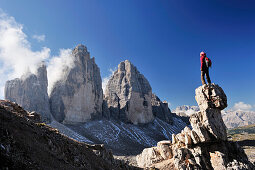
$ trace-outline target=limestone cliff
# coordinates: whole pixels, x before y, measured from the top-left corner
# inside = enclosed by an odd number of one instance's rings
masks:
[[[154,116],[159,118],[164,121],[168,123],[173,123],[172,116],[172,114],[168,106],[168,103],[165,101],[162,102],[155,94],[152,94],[152,99],[151,101],[153,114]]]
[[[90,54],[87,49],[84,45],[78,45],[72,52],[71,56],[73,60],[73,66],[66,67],[61,79],[54,84],[52,91],[50,95],[50,101],[51,111],[56,120],[60,122],[67,123],[76,123],[85,122],[96,117],[101,116],[103,99],[102,82],[99,69],[95,62],[95,58],[90,58]]]
[[[123,121],[130,122],[134,124],[151,122],[154,118],[152,111],[151,99],[152,97],[152,90],[150,85],[148,81],[137,69],[130,61],[126,60],[118,64],[118,70],[114,72],[113,76],[110,79],[106,87],[105,97],[112,116]]]
[[[50,111],[49,100],[47,90],[48,83],[47,76],[47,72],[46,67],[44,63],[41,63],[38,68],[36,74],[31,73],[29,72],[24,75],[20,78],[17,78],[13,80],[7,81],[5,85],[5,99],[12,101],[17,103],[29,111],[35,111],[41,114],[43,120],[46,121],[50,121],[51,119],[51,115]]]

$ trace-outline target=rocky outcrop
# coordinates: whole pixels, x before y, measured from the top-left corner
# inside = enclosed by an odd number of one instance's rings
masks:
[[[78,123],[85,122],[91,119],[101,116],[102,112],[103,94],[102,87],[102,83],[99,69],[95,62],[95,58],[90,58],[90,54],[87,49],[84,45],[78,45],[72,52],[71,56],[69,56],[73,58],[73,65],[68,67],[63,70],[63,75],[61,79],[54,84],[52,91],[50,95],[50,101],[51,111],[56,120],[60,122],[67,123]]]
[[[227,106],[227,97],[221,87],[215,84],[211,84],[210,86],[206,85],[201,86],[196,89],[195,91],[196,95],[195,98],[201,111],[205,111],[209,109],[215,109],[222,110],[226,108]]]
[[[5,99],[12,101],[17,103],[29,111],[35,111],[40,114],[43,120],[47,122],[51,120],[51,115],[50,111],[49,100],[47,90],[48,83],[47,76],[47,72],[46,67],[44,63],[41,63],[38,68],[36,74],[29,72],[21,77],[22,78],[17,78],[13,80],[7,81],[5,85]]]
[[[173,122],[172,118],[172,114],[168,106],[168,103],[165,101],[162,102],[155,94],[152,94],[151,104],[152,106],[152,111],[154,116],[157,117],[162,120],[168,123],[172,123]]]
[[[194,131],[199,132],[197,133],[202,133],[202,129],[206,129],[209,133],[210,136],[211,134],[211,138],[215,138],[217,140],[227,140],[227,136],[226,127],[223,121],[221,114],[221,110],[225,109],[227,106],[227,98],[222,88],[217,85],[213,84],[209,85],[211,86],[201,86],[195,90],[196,94],[195,98],[199,106],[200,110],[201,111],[196,114],[191,115],[190,120],[191,125]],[[209,139],[207,140],[211,140],[213,139]]]
[[[126,60],[118,65],[118,70],[114,72],[113,76],[110,79],[106,87],[105,98],[111,113],[111,116],[126,122],[131,122],[134,124],[151,122],[154,118],[152,111],[151,99],[152,97],[152,90],[150,85],[148,81],[137,69],[130,61]]]
[[[204,85],[196,89],[196,100],[200,108],[200,111],[191,115],[190,120],[192,129],[186,126],[182,132],[176,135],[172,134],[172,142],[163,141],[158,143],[157,147],[149,148],[145,149],[141,154],[137,156],[137,162],[140,167],[155,167],[157,163],[161,163],[166,160],[172,160],[167,163],[172,163],[176,169],[216,169],[220,170],[229,169],[251,169],[255,167],[249,162],[247,157],[242,149],[236,143],[227,141],[226,125],[225,126],[221,116],[221,110],[227,107],[227,98],[223,90],[218,85],[213,84],[209,85]]]

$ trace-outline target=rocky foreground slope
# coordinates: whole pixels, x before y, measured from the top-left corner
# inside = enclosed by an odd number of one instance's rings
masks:
[[[8,101],[0,100],[0,154],[0,169],[81,169],[96,170],[129,169],[139,169],[127,165],[118,160],[113,159],[111,152],[106,150],[102,145],[91,145],[80,142],[78,142],[60,134],[58,130],[50,127],[41,122],[40,117],[36,112],[30,113],[24,110],[18,105]]]
[[[215,169],[219,170],[230,169],[254,169],[255,167],[249,161],[243,150],[234,142],[227,141],[226,127],[222,119],[221,110],[227,107],[227,98],[223,90],[217,85],[214,84],[210,85],[203,85],[196,89],[196,95],[195,97],[201,111],[191,115],[190,120],[192,131],[189,127],[185,127],[183,131],[175,136],[173,133],[172,141],[164,141],[158,142],[157,146],[155,147],[145,149],[141,154],[137,156],[137,161],[139,166],[144,168],[147,167],[156,167],[162,169],[197,169]]]

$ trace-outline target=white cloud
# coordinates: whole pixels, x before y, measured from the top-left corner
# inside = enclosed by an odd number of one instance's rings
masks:
[[[237,102],[239,103],[235,103],[233,109],[234,110],[239,110],[248,111],[252,109],[252,105],[248,104],[246,104],[243,102]]]
[[[45,35],[33,35],[32,38],[35,39],[39,42],[45,41]]]
[[[115,69],[109,69],[110,74],[106,77],[103,78],[102,83],[102,87],[104,93],[106,88],[106,87],[109,80],[114,73],[114,70],[117,70]]]
[[[64,70],[68,67],[71,68],[73,65],[73,59],[74,58],[70,57],[72,49],[60,49],[60,53],[59,56],[53,56],[50,60],[48,64],[47,70],[48,76],[48,93],[50,94],[52,90],[54,83],[61,79],[61,78],[63,75]]]
[[[67,67],[72,67],[73,63],[72,57],[70,57],[71,49],[60,49],[59,56],[54,56],[50,58],[50,49],[44,46],[41,51],[32,51],[30,42],[27,39],[27,35],[23,31],[23,26],[15,21],[14,17],[9,16],[0,10],[0,71],[0,98],[3,98],[4,87],[6,81],[16,78],[20,78],[23,74],[29,71],[35,74],[38,64],[42,61],[48,61],[48,65],[47,69],[48,73],[48,91],[50,92],[55,82],[59,80],[63,74],[63,70]],[[45,39],[45,35],[35,35],[32,37],[39,41],[43,41]]]
[[[32,51],[30,41],[29,43],[27,39],[27,35],[23,31],[23,26],[15,21],[14,17],[9,16],[0,10],[0,81],[1,79],[0,85],[0,89],[3,89],[5,81],[11,79],[21,76],[26,70],[30,70],[31,72],[35,73],[37,64],[44,60],[48,59],[50,55],[50,49],[44,46],[41,51]],[[0,96],[2,99],[3,95],[3,91],[1,91]]]

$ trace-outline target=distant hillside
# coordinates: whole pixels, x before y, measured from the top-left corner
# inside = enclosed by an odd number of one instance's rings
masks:
[[[227,128],[233,128],[246,125],[255,124],[255,111],[251,111],[233,110],[223,110],[222,113],[223,120]],[[200,110],[198,106],[192,106],[184,105],[182,106],[178,106],[174,111],[173,109],[173,113],[176,113],[176,115],[184,117],[188,117],[192,114]]]
[[[196,112],[200,110],[198,106],[194,106],[182,105],[184,106],[180,106],[176,107],[176,109],[172,111],[175,113],[177,114],[175,115],[182,116],[190,116],[190,115],[195,113]]]
[[[251,124],[253,125],[249,125],[236,128],[230,129],[229,128],[228,133],[230,140],[235,141],[237,141],[239,145],[243,148],[248,157],[251,162],[255,162],[255,124]]]
[[[228,134],[230,135],[241,134],[255,134],[255,124],[250,124],[252,125],[248,125],[235,128],[231,129],[228,130]]]
[[[238,110],[234,111],[230,110],[228,110],[222,113],[223,119],[225,123],[228,128],[233,128],[237,127],[242,126],[253,124],[255,124],[255,111],[244,111]]]

